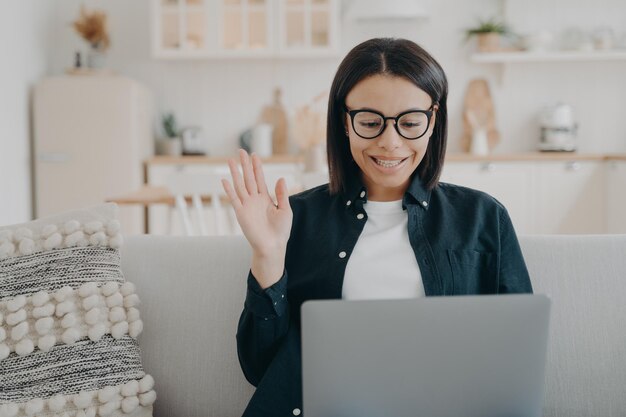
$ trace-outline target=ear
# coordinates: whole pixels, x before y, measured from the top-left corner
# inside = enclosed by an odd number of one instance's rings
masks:
[[[430,137],[432,134],[434,130],[434,128],[436,124],[437,114],[439,107],[438,103],[433,106],[433,111],[429,127],[429,131],[428,136]]]
[[[344,124],[343,122],[344,131],[347,137],[350,130],[350,116],[346,113],[345,112]]]

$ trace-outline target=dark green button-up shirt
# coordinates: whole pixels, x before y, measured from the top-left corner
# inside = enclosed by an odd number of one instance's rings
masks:
[[[312,299],[341,299],[345,267],[368,218],[363,206],[367,199],[367,191],[359,180],[353,179],[343,194],[331,195],[327,184],[290,197],[293,214],[293,224],[287,249],[284,275],[272,287],[262,290],[253,276],[249,273],[247,295],[237,332],[238,356],[244,375],[257,389],[244,413],[244,417],[270,417],[307,415],[302,408],[301,348],[300,341],[300,307],[304,301]],[[441,183],[431,191],[424,188],[416,174],[403,198],[403,207],[408,213],[408,235],[421,273],[426,296],[511,293],[531,293],[532,287],[513,226],[506,210],[499,202],[485,193],[459,186]]]

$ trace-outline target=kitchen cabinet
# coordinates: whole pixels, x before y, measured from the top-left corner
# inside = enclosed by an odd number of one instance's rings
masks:
[[[607,233],[617,233],[626,234],[626,160],[617,160],[613,161],[608,161],[606,168],[607,184]]]
[[[604,186],[603,163],[598,161],[572,161],[566,162],[558,161],[556,162],[544,162],[537,164],[537,178],[536,203],[538,216],[537,221],[537,229],[543,234],[558,234],[562,233],[579,234],[586,234],[601,233],[605,231],[605,195]]]
[[[153,0],[152,17],[152,37],[153,49],[156,55],[165,55],[176,52],[187,52],[192,53],[206,50],[210,48],[207,37],[210,20],[215,11],[206,0]]]
[[[158,58],[189,58],[243,56],[267,56],[271,53],[273,18],[273,0],[153,0],[153,55]]]
[[[332,56],[338,54],[338,17],[339,9],[338,0],[152,0],[153,33],[153,55],[158,58],[169,59],[259,57],[309,57]]]
[[[607,211],[609,207],[615,207],[620,204],[606,200],[612,193],[607,191],[605,168],[606,162],[601,159],[587,160],[574,157],[572,159],[513,161],[486,160],[470,162],[446,162],[442,176],[442,181],[465,186],[487,192],[501,202],[507,209],[518,234],[570,234],[605,233],[607,229]],[[615,219],[613,229],[618,230],[619,221],[626,222],[617,209],[612,208],[609,217]],[[626,174],[619,178],[620,170],[616,167],[612,183],[614,188],[618,188],[620,181],[625,181]],[[621,197],[610,197],[617,200]]]
[[[269,53],[272,42],[272,5],[269,0],[225,0],[218,2],[219,10],[218,14],[220,17],[218,27],[219,31],[218,38],[218,50],[222,52],[245,52],[250,54],[257,53]]]
[[[282,56],[307,56],[336,55],[338,50],[338,29],[339,11],[337,0],[278,0],[279,4],[278,16],[279,20],[278,53]]]
[[[535,164],[527,162],[450,162],[445,164],[441,181],[464,186],[486,192],[502,203],[507,209],[517,233],[533,233],[535,229],[535,211],[533,206],[534,200],[528,197],[533,194],[534,184],[533,170]]]

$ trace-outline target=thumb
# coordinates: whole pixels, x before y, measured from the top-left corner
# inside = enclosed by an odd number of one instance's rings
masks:
[[[278,209],[287,209],[291,206],[289,204],[288,193],[285,178],[280,178],[277,182],[275,188],[275,193],[277,200]]]

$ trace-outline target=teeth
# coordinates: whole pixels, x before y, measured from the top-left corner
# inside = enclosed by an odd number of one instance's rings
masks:
[[[404,160],[391,161],[379,160],[381,159],[374,158],[375,161],[378,165],[389,168],[394,167],[400,164]]]

